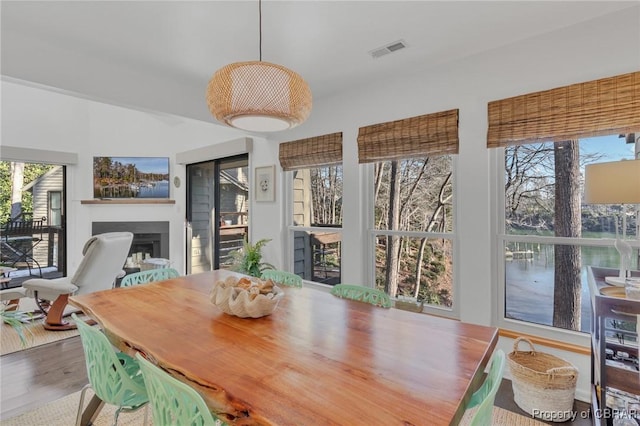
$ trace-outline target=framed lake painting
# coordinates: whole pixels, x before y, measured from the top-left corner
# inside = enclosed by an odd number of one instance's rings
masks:
[[[169,199],[169,157],[93,157],[93,190],[94,198],[99,199],[132,198]]]

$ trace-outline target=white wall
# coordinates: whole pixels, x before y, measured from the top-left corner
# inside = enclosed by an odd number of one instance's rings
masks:
[[[315,102],[311,118],[296,130],[273,137],[275,143],[342,131],[344,139],[344,211],[342,264],[344,281],[363,283],[367,276],[362,230],[366,228],[366,215],[361,197],[363,170],[357,163],[356,130],[361,126],[456,108],[460,110],[459,128],[460,144],[457,167],[456,196],[457,269],[455,277],[460,286],[459,293],[454,296],[459,308],[461,320],[481,324],[495,323],[497,307],[497,282],[495,271],[493,218],[498,214],[491,200],[493,186],[490,151],[486,147],[487,119],[487,102],[494,100],[640,70],[640,7],[555,32],[477,55],[446,66],[415,71],[413,75],[394,79],[392,75],[384,82],[361,87]],[[589,400],[589,357],[538,347],[572,361],[581,371],[578,386],[578,398]],[[508,354],[512,344],[511,339],[501,339],[500,345]],[[377,60],[393,60],[393,54]]]
[[[70,272],[74,271],[81,259],[81,250],[85,241],[91,236],[91,223],[95,221],[170,221],[170,258],[177,270],[184,271],[184,226],[186,193],[184,184],[177,188],[171,184],[170,198],[176,200],[176,204],[106,205],[93,205],[81,204],[81,200],[93,199],[92,170],[93,156],[146,156],[169,157],[171,178],[177,176],[185,183],[185,167],[175,163],[175,153],[234,139],[244,135],[236,130],[209,123],[169,115],[146,112],[110,105],[60,93],[6,81],[1,81],[2,113],[1,145],[78,153],[78,163],[67,167],[67,190],[68,266]]]
[[[455,297],[461,320],[481,324],[494,324],[497,307],[493,219],[497,213],[491,201],[493,184],[490,151],[486,149],[487,101],[640,70],[640,7],[474,56],[443,67],[416,69],[411,73],[337,94],[330,98],[315,100],[311,118],[298,128],[254,142],[250,168],[278,163],[278,142],[342,131],[344,139],[344,170],[343,277],[345,281],[357,283],[366,280],[364,245],[367,214],[363,191],[364,167],[358,166],[356,140],[360,126],[456,108],[460,110],[460,148],[456,186],[456,280],[460,287]],[[90,222],[101,220],[171,220],[171,259],[183,259],[184,186],[171,190],[176,206],[89,206],[80,204],[80,200],[91,198],[91,160],[94,155],[167,156],[171,158],[172,175],[179,175],[184,183],[184,169],[175,166],[174,153],[229,140],[242,136],[236,131],[197,121],[115,107],[10,83],[2,82],[2,144],[54,150],[78,152],[79,164],[69,168],[69,258],[74,269],[82,243],[90,234]],[[264,250],[266,261],[283,266],[286,254],[279,250],[287,234],[282,229],[287,211],[283,202],[283,176],[281,172],[277,177],[276,203],[251,203],[251,239],[269,238],[273,240]],[[578,398],[588,400],[589,362],[587,357],[554,351],[580,368]],[[511,349],[510,340],[504,339],[499,343],[508,353]],[[377,61],[394,60],[392,54]]]

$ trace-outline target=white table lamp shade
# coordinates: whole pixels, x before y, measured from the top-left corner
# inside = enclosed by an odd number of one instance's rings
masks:
[[[640,159],[635,160],[625,160],[612,162],[592,164],[585,166],[584,202],[590,204],[640,204]],[[619,277],[605,277],[605,281],[610,284],[623,286],[628,275],[628,269],[631,264],[632,247],[626,240],[626,211],[622,212],[622,238],[619,237],[616,222],[616,240],[614,245],[620,256]]]
[[[626,160],[611,162],[592,164],[585,166],[585,175],[584,202],[590,204],[640,204],[640,159],[635,160]]]

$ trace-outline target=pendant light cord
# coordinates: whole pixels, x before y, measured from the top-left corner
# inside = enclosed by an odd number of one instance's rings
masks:
[[[261,63],[262,59],[262,5],[262,1],[260,0],[258,1],[259,5],[259,60]]]

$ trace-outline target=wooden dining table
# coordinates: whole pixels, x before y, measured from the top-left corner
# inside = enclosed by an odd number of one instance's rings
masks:
[[[236,273],[222,269],[143,285],[114,289],[70,297],[69,302],[97,321],[115,346],[133,355],[139,352],[173,376],[195,388],[202,394],[210,409],[229,425],[449,425],[459,423],[471,394],[482,384],[483,374],[498,339],[497,329],[424,314],[384,308],[336,297],[327,292],[312,288],[283,288],[285,295],[271,315],[255,319],[235,317],[224,313],[210,302],[210,292],[214,283]]]

